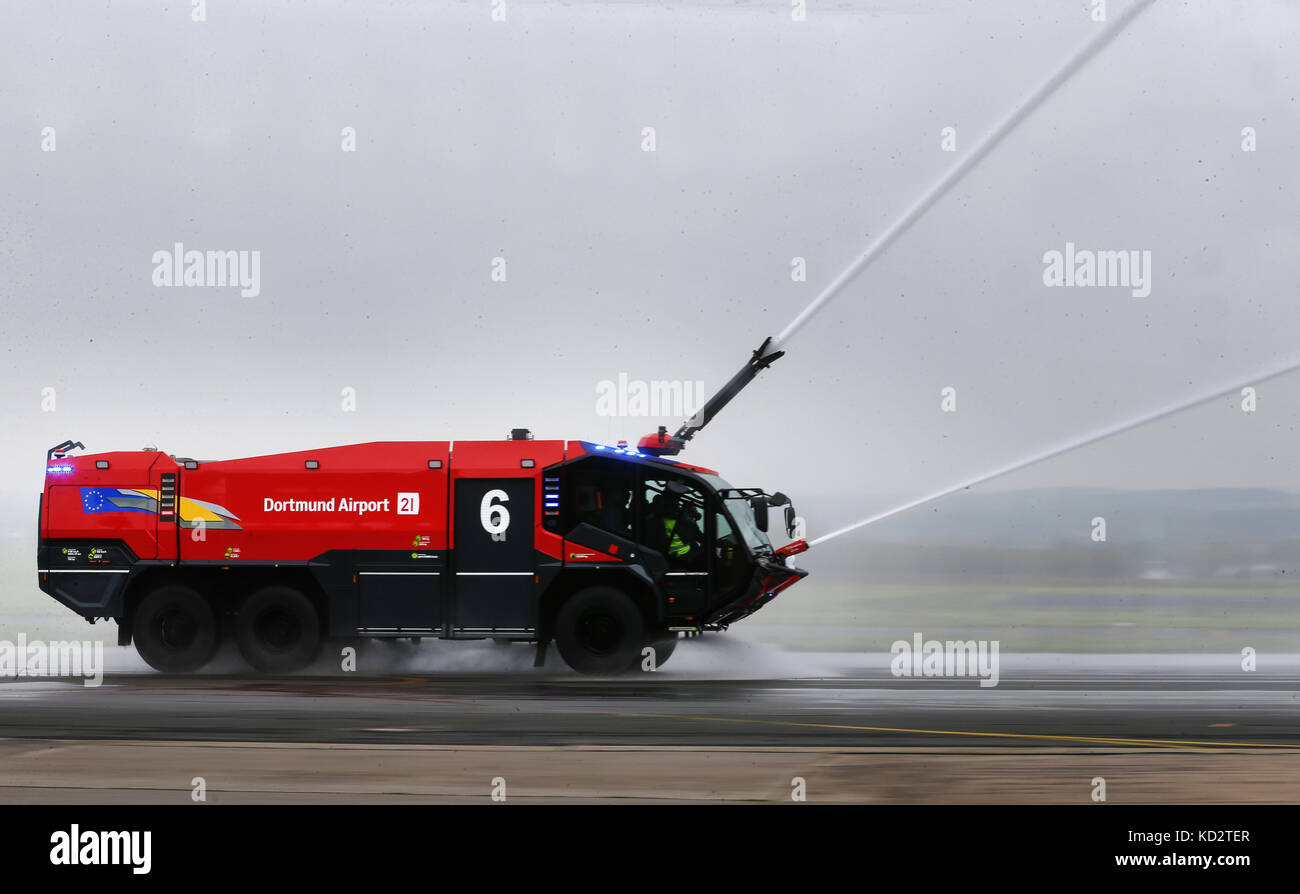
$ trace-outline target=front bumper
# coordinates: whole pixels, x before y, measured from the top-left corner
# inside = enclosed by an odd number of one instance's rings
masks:
[[[704,624],[706,629],[720,630],[754,613],[775,598],[779,593],[808,575],[809,571],[786,565],[783,557],[759,557],[752,583],[740,597],[724,605],[709,615]]]

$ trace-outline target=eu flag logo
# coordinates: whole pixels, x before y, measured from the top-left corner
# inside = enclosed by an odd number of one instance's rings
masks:
[[[154,497],[133,489],[82,487],[81,494],[84,513],[129,512],[155,514],[157,510],[157,501]]]

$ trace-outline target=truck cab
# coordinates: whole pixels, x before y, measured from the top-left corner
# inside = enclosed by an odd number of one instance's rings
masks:
[[[562,466],[559,512],[545,522],[563,533],[567,543],[591,549],[593,555],[570,549],[569,560],[598,561],[603,557],[619,561],[630,574],[658,589],[664,632],[719,630],[754,611],[780,591],[807,574],[786,564],[786,558],[801,550],[797,547],[778,555],[758,517],[768,496],[758,489],[736,489],[712,470],[622,449],[584,444],[588,452]]]

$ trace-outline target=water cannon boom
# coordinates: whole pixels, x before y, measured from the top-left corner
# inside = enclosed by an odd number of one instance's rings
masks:
[[[744,366],[672,435],[668,435],[666,427],[661,426],[657,432],[643,437],[638,444],[638,450],[647,454],[657,456],[670,456],[678,454],[695,435],[701,430],[738,394],[763,370],[784,355],[784,351],[777,350],[772,337],[768,337],[753,353]]]

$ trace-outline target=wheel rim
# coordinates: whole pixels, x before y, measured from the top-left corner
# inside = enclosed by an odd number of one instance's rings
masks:
[[[594,610],[587,612],[581,617],[577,626],[578,641],[587,651],[597,655],[607,655],[615,652],[624,637],[624,625],[616,615],[603,611]]]
[[[184,652],[192,646],[198,634],[199,624],[193,614],[178,606],[169,606],[158,613],[153,622],[154,633],[158,642],[169,652]]]
[[[280,653],[289,651],[296,647],[302,638],[302,625],[296,615],[282,608],[275,607],[266,609],[258,614],[254,622],[254,632],[259,642],[269,651]]]

